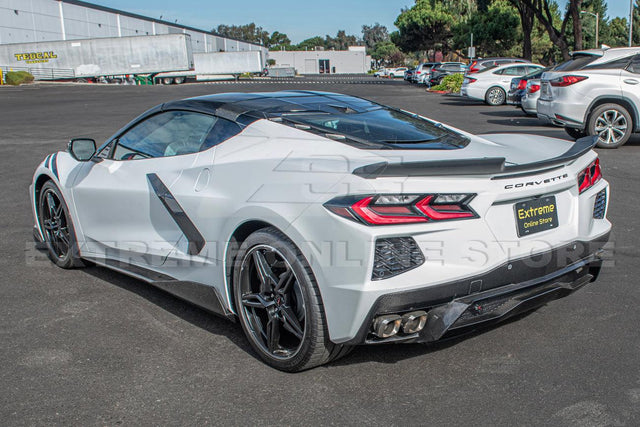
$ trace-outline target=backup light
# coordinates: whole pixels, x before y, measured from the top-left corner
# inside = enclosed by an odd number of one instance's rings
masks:
[[[579,191],[580,194],[590,188],[598,182],[602,177],[602,173],[598,158],[593,162],[578,175],[578,179]]]
[[[383,195],[355,196],[338,197],[324,204],[329,211],[344,218],[370,225],[384,225],[420,223],[458,219],[476,218],[477,214],[469,207],[469,203],[476,194],[385,194]]]

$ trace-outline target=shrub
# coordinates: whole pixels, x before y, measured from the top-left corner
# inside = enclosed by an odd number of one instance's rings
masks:
[[[7,84],[16,86],[25,83],[31,83],[34,79],[33,75],[25,71],[21,71],[13,72],[15,71],[10,71],[6,73],[5,78]]]
[[[464,74],[451,74],[446,76],[445,76],[440,84],[431,88],[433,90],[438,90],[452,92],[456,93],[460,92],[463,80],[464,80]]]

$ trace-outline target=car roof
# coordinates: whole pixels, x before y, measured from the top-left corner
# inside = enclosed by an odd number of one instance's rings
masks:
[[[278,117],[288,113],[315,112],[363,112],[375,108],[380,108],[379,104],[357,97],[329,92],[293,90],[289,91],[248,93],[228,93],[208,95],[168,102],[162,105],[162,110],[186,110],[211,114],[234,121],[242,125],[247,125],[257,120]]]

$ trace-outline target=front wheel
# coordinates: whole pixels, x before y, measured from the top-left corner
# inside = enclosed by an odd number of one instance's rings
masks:
[[[62,268],[71,268],[85,266],[79,255],[78,246],[74,229],[69,212],[63,197],[60,191],[52,181],[47,181],[41,189],[38,201],[38,222],[43,234],[44,242],[47,248],[49,258],[58,266]]]
[[[243,330],[253,348],[266,363],[277,369],[290,372],[295,372],[321,365],[344,354],[344,346],[333,344],[329,340],[322,300],[312,272],[306,260],[298,248],[280,231],[271,227],[256,231],[243,242],[235,258],[233,276],[234,294],[237,311]]]
[[[597,146],[601,148],[617,148],[625,144],[631,136],[633,124],[631,116],[627,109],[617,104],[603,104],[595,109],[590,116],[588,123],[588,131],[590,135],[597,135],[598,139]]]
[[[485,96],[485,102],[489,105],[494,106],[498,106],[504,104],[506,97],[506,93],[502,88],[498,87],[491,87],[487,92]]]

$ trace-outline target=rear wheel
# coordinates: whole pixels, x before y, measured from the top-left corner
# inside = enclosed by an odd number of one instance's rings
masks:
[[[235,259],[233,276],[234,294],[238,316],[243,329],[253,348],[266,363],[277,369],[292,372],[304,370],[326,363],[347,353],[344,346],[333,344],[329,340],[323,305],[313,274],[306,260],[300,251],[285,235],[275,228],[265,228],[252,233],[242,244]]]
[[[485,101],[488,105],[495,106],[501,105],[505,103],[506,97],[506,93],[502,88],[498,87],[491,87],[487,92],[485,96]]]
[[[627,109],[617,104],[603,104],[595,109],[590,116],[588,124],[588,131],[590,135],[596,135],[599,137],[597,145],[601,148],[616,148],[625,144],[631,136],[633,124],[631,116]]]
[[[174,83],[176,84],[180,84],[184,83],[185,79],[185,77],[175,77],[174,79]]]
[[[61,268],[71,268],[85,266],[79,255],[78,246],[73,225],[65,202],[60,191],[52,181],[48,181],[41,187],[38,203],[38,219],[40,228],[43,233],[44,242],[47,248],[49,259]]]
[[[584,130],[574,128],[566,127],[565,128],[565,132],[570,136],[575,139],[578,139],[588,135],[587,134]]]
[[[163,85],[171,85],[173,83],[174,79],[170,77],[165,77],[161,79]]]

